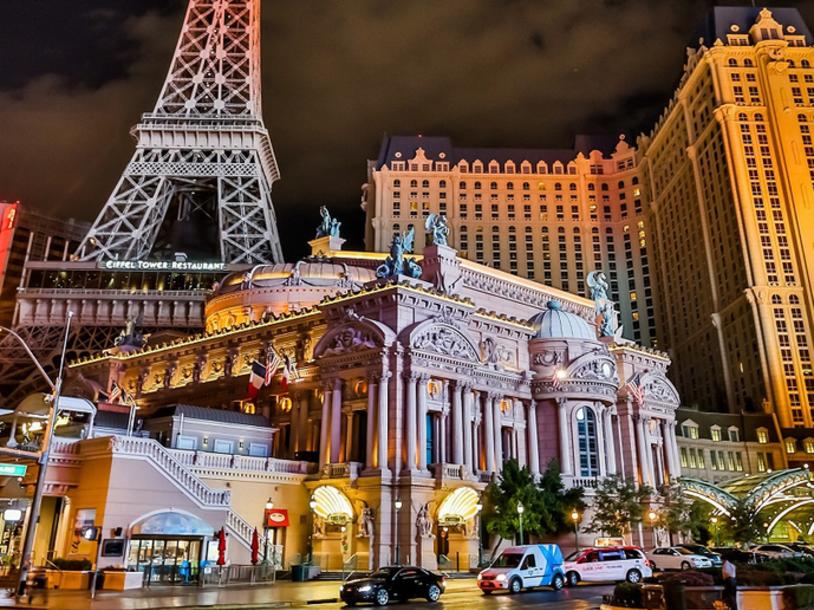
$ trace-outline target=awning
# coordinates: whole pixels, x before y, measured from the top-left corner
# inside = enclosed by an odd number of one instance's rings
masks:
[[[277,508],[266,511],[266,527],[271,528],[277,528],[288,527],[290,523],[287,509],[280,509]]]

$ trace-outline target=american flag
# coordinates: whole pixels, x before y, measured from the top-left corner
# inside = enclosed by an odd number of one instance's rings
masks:
[[[264,385],[267,386],[271,384],[274,377],[277,372],[283,364],[283,360],[274,348],[271,346],[266,365],[265,380]]]
[[[640,382],[638,376],[636,376],[626,383],[625,387],[628,394],[637,406],[642,406],[645,401],[645,388]]]

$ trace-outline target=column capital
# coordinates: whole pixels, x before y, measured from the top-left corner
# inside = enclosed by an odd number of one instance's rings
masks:
[[[418,372],[412,371],[403,374],[403,376],[404,380],[410,382],[410,383],[414,383],[418,381],[419,376]]]

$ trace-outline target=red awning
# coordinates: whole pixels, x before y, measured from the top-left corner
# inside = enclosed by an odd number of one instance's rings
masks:
[[[276,509],[266,510],[266,523],[268,528],[272,528],[289,527],[289,518],[287,509]]]

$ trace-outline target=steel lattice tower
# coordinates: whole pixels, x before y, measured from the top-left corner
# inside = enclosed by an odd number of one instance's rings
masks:
[[[189,0],[183,28],[162,90],[153,112],[144,114],[132,133],[138,140],[134,155],[77,253],[82,260],[108,259],[133,260],[168,257],[183,251],[192,259],[211,259],[233,264],[250,264],[283,261],[271,196],[271,184],[280,177],[268,131],[263,124],[261,106],[260,29],[260,0]]]

